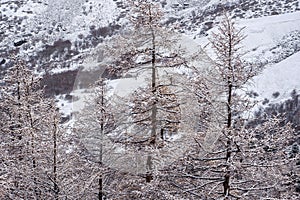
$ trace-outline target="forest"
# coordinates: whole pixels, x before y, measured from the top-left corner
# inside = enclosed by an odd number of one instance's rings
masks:
[[[42,75],[36,72],[28,62],[12,55],[13,66],[8,69],[0,86],[0,199],[96,199],[100,200],[109,199],[161,199],[165,200],[198,199],[208,200],[219,199],[298,199],[300,191],[300,164],[298,139],[299,127],[299,119],[293,111],[298,105],[299,96],[295,89],[285,105],[274,105],[264,110],[258,110],[256,101],[251,98],[254,94],[247,90],[247,86],[263,69],[261,63],[247,60],[243,49],[244,31],[228,13],[224,12],[222,19],[210,36],[207,48],[199,48],[192,54],[188,47],[193,45],[188,43],[182,35],[164,24],[164,14],[160,4],[146,0],[128,1],[130,7],[127,26],[117,34],[104,41],[95,52],[101,59],[96,81],[91,84],[84,83],[89,77],[84,77],[76,83],[88,85],[86,89],[90,95],[85,100],[83,109],[79,112],[73,113],[71,119],[65,120],[53,97],[46,94]],[[142,81],[131,89],[119,91],[112,89],[112,76],[123,81],[125,88],[133,87],[126,82],[127,77]]]

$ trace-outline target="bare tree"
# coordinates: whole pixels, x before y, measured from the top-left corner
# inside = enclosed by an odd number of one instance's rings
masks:
[[[88,199],[97,197],[97,199],[103,199],[108,196],[110,191],[108,180],[110,176],[109,174],[117,169],[112,170],[116,157],[114,156],[115,152],[115,145],[114,143],[116,138],[111,135],[116,128],[115,113],[107,93],[109,89],[107,85],[107,80],[101,78],[89,89],[92,94],[86,100],[83,110],[75,115],[75,124],[74,131],[79,138],[85,150],[83,159],[90,164],[86,166],[86,170],[82,172],[87,179],[82,180],[84,198]]]
[[[257,199],[262,197],[271,198],[286,198],[286,191],[290,191],[285,185],[288,178],[287,174],[294,171],[291,164],[292,160],[289,157],[287,153],[288,146],[292,140],[294,132],[289,124],[282,126],[282,119],[274,116],[255,127],[246,125],[249,121],[248,117],[251,112],[251,106],[253,103],[244,96],[242,91],[246,82],[250,79],[257,73],[257,69],[242,60],[242,56],[241,47],[244,36],[241,29],[237,29],[235,24],[229,17],[225,16],[224,20],[219,24],[217,33],[213,33],[210,41],[215,54],[215,64],[211,72],[213,76],[209,77],[199,76],[195,77],[196,81],[192,90],[196,95],[200,104],[204,107],[205,118],[200,122],[204,124],[202,130],[204,137],[195,138],[195,151],[188,154],[187,159],[178,163],[186,167],[172,171],[178,179],[170,183],[177,188],[183,189],[183,195],[187,195],[191,198],[214,199]],[[208,138],[213,140],[206,140]]]
[[[140,0],[138,1],[129,1],[130,9],[129,23],[131,26],[125,30],[123,35],[113,39],[113,43],[110,48],[109,54],[115,56],[113,64],[109,68],[115,70],[135,76],[144,77],[148,84],[137,89],[133,92],[130,98],[129,109],[126,113],[132,128],[127,124],[124,130],[129,129],[131,133],[135,137],[131,137],[131,143],[138,144],[145,147],[150,147],[154,149],[161,145],[159,141],[161,137],[167,129],[171,131],[170,127],[174,125],[173,131],[177,131],[180,121],[180,113],[179,104],[173,91],[174,86],[166,84],[165,78],[162,78],[164,71],[168,71],[170,68],[182,65],[185,61],[178,56],[179,48],[175,34],[170,32],[162,26],[163,14],[159,4],[148,0]],[[146,182],[150,182],[153,178],[152,172],[154,168],[150,152],[146,160]]]
[[[2,145],[4,154],[3,161],[7,167],[5,173],[9,174],[6,181],[11,184],[7,194],[9,198],[33,198],[50,197],[54,193],[48,191],[55,191],[55,187],[50,189],[51,185],[56,184],[51,182],[48,175],[52,176],[55,172],[55,157],[51,157],[53,154],[51,144],[56,138],[51,135],[55,133],[55,127],[50,127],[54,124],[58,124],[49,118],[56,110],[51,102],[44,98],[43,89],[40,84],[40,78],[35,75],[21,61],[16,61],[15,65],[11,68],[4,79],[4,86],[2,87],[1,104],[1,113],[4,122],[1,130],[3,138]],[[53,166],[53,171],[49,169]]]
[[[71,151],[76,149],[77,143],[70,144],[74,138],[70,138],[74,134],[67,134],[67,130],[61,125],[61,119],[56,106],[54,100],[45,98],[44,90],[40,82],[40,77],[27,68],[23,62],[14,60],[15,64],[9,71],[4,79],[4,83],[1,87],[1,114],[2,118],[1,125],[1,153],[1,163],[3,170],[1,177],[4,183],[4,187],[3,198],[8,199],[22,198],[29,199],[59,199],[72,196],[72,192],[71,188],[76,188],[79,184],[76,180],[76,176],[75,167],[83,166],[83,163],[75,159],[77,151]],[[72,182],[72,187],[67,184]]]

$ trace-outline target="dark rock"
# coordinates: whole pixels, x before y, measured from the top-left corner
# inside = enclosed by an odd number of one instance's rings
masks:
[[[45,74],[42,80],[42,85],[46,87],[45,88],[46,97],[50,97],[56,95],[62,94],[66,94],[70,93],[73,89],[78,70],[73,70],[75,71],[68,71],[56,74]]]
[[[73,97],[72,95],[68,94],[66,94],[65,99],[69,101],[72,101]]]
[[[267,98],[266,98],[265,98],[262,103],[264,105],[270,102],[269,101]]]
[[[17,47],[22,45],[28,42],[26,41],[28,40],[19,40],[21,41],[14,42],[14,46]]]
[[[72,118],[70,117],[72,116],[68,115],[64,117],[61,117],[61,119],[60,123],[63,124],[67,122]]]
[[[297,184],[295,187],[295,191],[298,193],[300,193],[300,184]]]
[[[1,65],[5,64],[6,60],[4,59],[2,59],[0,63],[0,65]]]
[[[273,98],[277,98],[280,94],[279,92],[275,92],[272,94]]]

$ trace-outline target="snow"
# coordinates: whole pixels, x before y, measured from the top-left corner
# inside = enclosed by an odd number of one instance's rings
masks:
[[[72,41],[75,40],[79,33],[86,35],[89,31],[89,27],[92,25],[102,26],[106,26],[113,21],[113,19],[117,16],[118,12],[114,3],[110,0],[92,0],[88,1],[82,0],[52,0],[47,2],[47,7],[44,12],[39,13],[35,19],[31,23],[33,27],[35,24],[42,23],[46,27],[56,26],[62,31],[59,31],[54,39],[60,38],[69,39]]]
[[[266,59],[269,57],[271,48],[276,46],[280,40],[286,35],[296,30],[300,30],[300,12],[294,12],[280,15],[263,17],[259,18],[249,19],[241,19],[236,21],[237,27],[242,28],[244,27],[243,33],[246,37],[243,42],[243,51],[247,52],[244,58],[248,60],[256,59],[260,56],[260,59]],[[198,42],[205,49],[207,53],[210,57],[214,58],[214,55],[210,47],[208,38],[211,36],[212,32],[217,32],[217,28],[215,27],[208,31],[208,36],[195,39],[195,42]],[[261,54],[265,54],[263,58]]]
[[[71,115],[72,111],[72,103],[68,102],[70,101],[65,100],[65,95],[59,95],[55,97],[56,99],[56,104],[58,107],[62,116],[66,116]]]
[[[261,73],[257,76],[248,84],[247,89],[249,91],[255,91],[259,96],[255,99],[261,101],[268,99],[271,103],[275,103],[286,100],[290,97],[290,93],[295,89],[300,89],[300,54],[299,52],[285,59],[278,63],[273,63],[271,59],[275,56],[270,50],[275,47],[283,37],[296,30],[300,31],[300,12],[296,12],[294,13],[289,13],[280,15],[264,17],[253,19],[243,19],[238,21],[237,24],[241,27],[245,27],[244,32],[247,36],[243,42],[243,47],[247,53],[244,58],[250,60],[260,59],[261,61],[266,60],[270,62]],[[279,97],[275,98],[272,95],[276,92],[280,93]]]
[[[243,19],[236,22],[241,27],[245,27],[244,32],[247,36],[243,44],[246,50],[255,50],[256,52],[260,52],[275,45],[283,36],[291,32],[296,30],[300,30],[300,12],[295,12],[293,13],[289,13],[275,16],[271,16],[252,19]]]
[[[240,27],[245,27],[244,32],[247,36],[243,43],[245,51],[249,52],[246,58],[251,58],[261,55],[264,50],[267,56],[270,48],[274,47],[282,37],[296,30],[300,30],[300,12],[295,13],[283,14],[282,15],[240,20],[236,23]],[[280,101],[289,98],[291,91],[294,89],[300,88],[300,81],[298,80],[300,76],[300,53],[296,53],[296,54],[288,58],[277,64],[270,65],[260,74],[252,80],[251,84],[248,83],[247,90],[257,92],[260,96],[255,100],[263,100],[266,98],[273,101],[270,102]],[[109,81],[108,85],[112,88],[109,93],[109,96],[116,94],[120,96],[125,97],[139,87],[146,86],[150,81],[146,79],[149,77],[149,72],[145,71],[137,76],[125,78]],[[207,37],[192,39],[190,35],[185,35],[181,34],[179,41],[180,47],[190,56],[201,50],[201,46],[205,46],[209,43]],[[97,62],[90,58],[84,61],[86,68],[92,68],[97,66]],[[213,58],[213,54],[209,46],[205,49],[209,56]],[[207,63],[193,63],[194,66],[207,66]],[[271,95],[276,92],[280,92],[280,96],[275,99]],[[216,31],[216,27],[208,32],[210,33]]]
[[[124,97],[128,96],[132,92],[140,87],[144,87],[148,85],[146,84],[151,82],[146,80],[148,79],[146,78],[151,77],[149,73],[150,73],[150,70],[145,70],[147,71],[143,71],[142,73],[135,77],[125,78],[110,81],[109,85],[113,87],[112,92],[113,90],[113,93],[119,96]],[[131,72],[128,73],[132,73],[132,70]]]
[[[74,112],[78,112],[82,110],[85,106],[91,99],[90,98],[92,95],[91,91],[93,90],[87,89],[76,89],[71,92],[72,97],[73,95],[72,107],[72,111]]]
[[[253,78],[252,83],[248,88],[249,91],[253,91],[257,92],[259,96],[258,97],[260,101],[266,98],[270,100],[270,103],[275,103],[286,99],[290,97],[291,92],[295,89],[300,89],[300,52],[299,52],[278,63],[268,67],[262,71],[262,73],[257,76]],[[281,94],[276,98],[272,97],[272,93],[278,92]]]
[[[72,65],[70,66],[72,67],[66,68],[57,67],[50,70],[51,74],[57,74],[65,72],[70,71],[76,70],[78,67],[78,66],[74,64]]]
[[[0,23],[0,28],[6,30],[7,36],[1,42],[3,46],[9,46],[13,49],[13,42],[27,35],[26,39],[30,40],[41,40],[42,38],[49,43],[51,43],[59,39],[69,40],[72,42],[76,40],[79,34],[85,36],[90,32],[90,28],[93,24],[98,27],[107,26],[115,20],[119,13],[113,0],[51,0],[35,1],[31,0],[19,2],[8,1],[1,0],[0,7],[1,16],[8,17],[8,21],[15,21],[15,18],[20,18],[22,23],[15,26],[11,26],[7,23]]]
[[[74,90],[69,94],[73,96],[73,97],[71,101],[65,99],[65,95],[60,95],[56,96],[56,103],[59,108],[60,112],[63,116],[71,116],[72,114],[73,113],[80,112],[85,106],[88,100],[91,95],[90,91],[87,89],[77,89],[75,90]]]
[[[145,82],[145,81],[141,76],[139,79],[129,78],[120,79],[112,81],[111,81],[110,85],[113,85],[113,89],[114,93],[122,97],[124,97],[126,96],[136,89],[140,86],[146,85]]]

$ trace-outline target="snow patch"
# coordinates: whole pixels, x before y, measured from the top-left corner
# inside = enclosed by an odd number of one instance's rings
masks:
[[[261,100],[268,99],[272,103],[277,103],[281,101],[285,100],[289,98],[291,93],[294,89],[300,89],[300,51],[279,63],[272,65],[274,66],[269,66],[264,69],[261,74],[253,78],[252,83],[248,87],[248,91],[255,91],[259,95],[257,100]],[[278,92],[280,96],[273,95]]]

